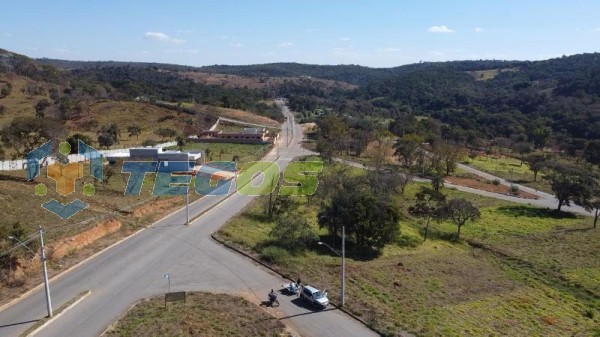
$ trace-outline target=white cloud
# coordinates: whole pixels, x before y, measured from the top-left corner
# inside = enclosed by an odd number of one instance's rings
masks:
[[[196,32],[193,30],[175,30],[176,33],[185,34],[191,34]]]
[[[451,29],[444,25],[440,25],[442,26],[433,26],[428,28],[427,31],[427,32],[434,33],[453,33],[456,31],[452,29]]]
[[[4,36],[8,37],[12,36],[12,34],[7,32],[0,32],[0,36]]]
[[[594,31],[599,32],[600,32],[600,27],[598,27],[594,29]]]
[[[344,37],[339,40],[343,41],[347,42],[345,41],[349,41],[352,40],[348,37]]]
[[[399,48],[383,48],[382,51],[386,53],[394,53],[401,52],[401,49]]]
[[[305,28],[305,32],[310,33],[315,32],[315,30],[311,28],[307,28],[306,30]]]
[[[181,39],[173,38],[166,34],[161,32],[146,32],[144,35],[145,38],[154,40],[156,41],[165,42],[177,44],[181,44],[185,43],[185,40]]]
[[[240,48],[246,46],[242,43],[238,42],[236,43],[231,43],[230,45],[231,47]]]
[[[484,29],[479,27],[477,27],[473,30],[477,33],[479,33],[484,31]]]
[[[281,48],[285,48],[290,47],[294,45],[292,42],[282,42],[284,43],[280,43],[279,46]]]

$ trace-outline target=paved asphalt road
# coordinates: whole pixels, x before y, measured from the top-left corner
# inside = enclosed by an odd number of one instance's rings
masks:
[[[443,186],[454,188],[458,190],[479,195],[507,201],[535,206],[542,208],[556,209],[558,202],[554,195],[530,188],[519,184],[514,184],[521,190],[536,195],[539,199],[530,199],[520,198],[498,193],[490,192],[445,182]],[[474,168],[463,164],[458,164],[459,168],[489,180],[498,179],[502,185],[510,186],[510,182]],[[592,213],[579,206],[573,204],[570,206],[563,205],[561,210],[591,217]],[[336,161],[344,163],[348,165],[369,170],[373,168],[357,162],[337,158]],[[427,182],[431,180],[413,176],[413,180],[419,182]]]
[[[235,193],[217,206],[187,226],[183,225],[185,221],[185,208],[164,219],[51,281],[53,305],[57,308],[84,290],[91,290],[91,294],[81,302],[51,323],[35,336],[80,337],[97,336],[139,299],[167,292],[167,282],[162,275],[170,273],[172,291],[190,291],[201,290],[246,295],[258,302],[266,300],[268,291],[272,288],[277,288],[286,281],[251,261],[217,244],[210,238],[210,234],[245,207],[253,198]],[[296,304],[295,297],[280,296],[281,307],[272,310],[297,332],[304,336],[353,336],[360,337],[377,336],[373,332],[341,312],[332,308],[321,311],[314,311]],[[46,314],[43,291],[36,291],[0,313],[0,336],[17,336]],[[296,156],[308,153],[299,146],[302,136],[301,129],[295,124],[289,111],[285,111],[288,121],[284,127],[280,141],[279,158],[277,162],[281,168]],[[191,215],[197,214],[224,199],[224,197],[204,197],[191,206]],[[278,151],[273,151],[267,159],[275,159]],[[321,288],[329,286],[318,284]]]

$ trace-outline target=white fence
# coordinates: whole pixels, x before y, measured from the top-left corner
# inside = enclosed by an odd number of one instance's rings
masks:
[[[23,159],[14,160],[0,161],[0,171],[24,170],[26,167],[27,160]],[[99,150],[104,156],[118,153],[129,152],[129,147],[124,149]],[[76,154],[68,155],[69,162],[82,162],[88,160],[82,155]],[[159,144],[154,147],[161,148],[175,146],[178,144],[175,142],[168,142],[166,143]],[[55,162],[54,158],[50,157],[46,157],[41,164],[42,166],[46,166]]]

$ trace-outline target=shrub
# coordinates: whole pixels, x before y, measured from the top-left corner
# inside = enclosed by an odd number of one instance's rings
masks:
[[[149,139],[142,141],[142,146],[154,146],[158,143],[156,141]]]
[[[518,195],[519,191],[519,190],[518,186],[514,185],[512,185],[510,191],[512,195]]]
[[[279,247],[273,246],[267,246],[261,250],[261,257],[264,261],[272,263],[279,264],[289,257],[289,253],[284,249]]]
[[[492,184],[496,186],[499,186],[500,184],[500,180],[498,179],[494,179],[493,181],[492,179]]]

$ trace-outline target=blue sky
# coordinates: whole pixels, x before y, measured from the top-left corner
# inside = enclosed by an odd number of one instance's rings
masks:
[[[357,64],[376,67],[387,67],[417,62],[465,59],[504,59],[535,60],[586,52],[600,51],[600,1],[529,1],[523,0],[449,1],[370,1],[346,0],[342,1],[312,0],[197,1],[77,0],[54,1],[4,0],[0,6],[0,47],[30,56],[80,60],[109,60],[163,62],[198,66],[216,64],[249,64],[287,61],[322,64]]]

